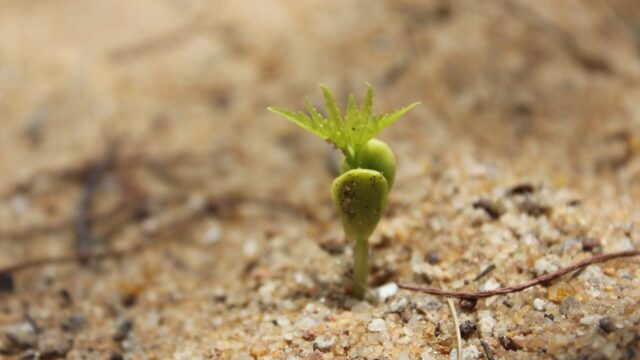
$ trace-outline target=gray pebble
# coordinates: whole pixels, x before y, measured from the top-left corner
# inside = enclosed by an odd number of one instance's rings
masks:
[[[560,307],[560,311],[563,315],[567,316],[568,315],[581,304],[580,303],[575,297],[568,297],[561,303]]]
[[[21,323],[14,325],[5,331],[6,336],[15,347],[22,348],[34,348],[36,345],[38,340],[36,330],[31,323],[26,321]]]
[[[313,348],[319,350],[323,352],[328,352],[333,346],[335,342],[335,337],[326,334],[317,338],[313,346]]]
[[[613,320],[609,317],[604,317],[599,320],[599,325],[602,330],[607,333],[614,332],[617,328]]]
[[[35,360],[39,359],[39,353],[33,350],[28,350],[22,354],[19,359],[22,360]]]
[[[125,339],[129,334],[133,328],[133,324],[130,320],[126,319],[121,319],[118,323],[116,327],[116,331],[114,335],[113,336],[113,340],[117,341],[121,341]]]
[[[82,315],[78,314],[75,314],[66,319],[61,326],[62,330],[66,331],[67,332],[76,332],[80,330],[86,326],[87,322],[86,318]]]
[[[42,357],[46,358],[65,357],[67,353],[71,350],[72,342],[70,338],[59,330],[55,330],[53,331],[48,331],[41,334],[38,340],[38,349]]]
[[[469,320],[465,320],[467,321],[464,321],[459,325],[462,338],[466,339],[476,332],[477,330],[477,325],[473,322]]]
[[[408,307],[410,303],[410,301],[407,297],[401,296],[403,297],[398,297],[391,301],[392,302],[388,305],[391,311],[396,313],[400,313]]]

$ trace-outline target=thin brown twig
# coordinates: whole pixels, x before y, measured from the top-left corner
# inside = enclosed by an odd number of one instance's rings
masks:
[[[481,271],[481,273],[476,276],[473,280],[475,282],[479,281],[481,279],[496,269],[496,265],[494,264],[490,264],[490,265],[485,268],[485,269]]]
[[[484,353],[487,360],[495,360],[495,357],[493,351],[489,345],[485,342],[484,341],[480,341]]]
[[[202,206],[187,212],[178,217],[176,220],[160,225],[160,228],[154,229],[151,233],[143,234],[148,237],[153,237],[174,235],[182,229],[182,226],[187,224],[192,220],[209,212],[221,213],[240,205],[245,204],[253,204],[268,207],[275,211],[281,211],[304,217],[305,219],[313,218],[315,215],[307,209],[298,205],[274,199],[256,198],[226,195],[227,196],[214,197],[208,198]],[[128,254],[135,253],[143,250],[146,246],[159,243],[157,240],[152,242],[147,241],[143,241],[126,249],[119,250],[91,251],[55,257],[48,257],[29,260],[5,267],[0,269],[0,274],[10,274],[27,269],[36,268],[44,266],[113,258],[120,258]]]
[[[87,253],[96,245],[97,241],[96,237],[93,231],[93,223],[90,213],[94,202],[98,187],[103,178],[115,162],[116,154],[116,145],[112,145],[101,159],[91,166],[91,168],[86,177],[81,197],[79,199],[73,223],[77,241],[76,247],[78,252],[83,253]]]
[[[485,298],[522,291],[530,287],[548,282],[573,271],[598,263],[605,262],[613,259],[638,256],[640,255],[640,250],[630,250],[600,255],[585,259],[567,267],[562,268],[558,270],[535,278],[520,284],[510,286],[488,291],[473,292],[467,291],[450,291],[441,289],[416,286],[398,283],[398,287],[407,290],[414,291],[439,296],[464,299],[474,299]]]
[[[80,253],[54,257],[48,257],[29,260],[22,262],[0,269],[0,274],[11,274],[31,268],[36,268],[48,265],[52,265],[86,261],[93,260],[99,260],[109,258],[118,258],[130,253],[143,249],[147,244],[143,242],[126,249],[120,250],[112,250],[96,252]]]

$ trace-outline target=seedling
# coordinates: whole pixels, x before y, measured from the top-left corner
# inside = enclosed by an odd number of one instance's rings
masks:
[[[323,117],[306,98],[307,114],[274,107],[268,109],[316,135],[340,150],[344,156],[341,167],[341,175],[334,180],[332,188],[332,197],[343,226],[347,239],[355,243],[354,252],[353,295],[361,300],[366,294],[368,270],[368,239],[375,229],[386,207],[388,194],[394,182],[396,169],[396,162],[394,154],[387,144],[375,138],[381,131],[393,123],[419,103],[415,103],[388,114],[377,115],[372,112],[373,91],[370,84],[363,104],[358,107],[353,93],[349,96],[346,112],[341,113],[332,94],[326,86],[321,85],[329,118]]]

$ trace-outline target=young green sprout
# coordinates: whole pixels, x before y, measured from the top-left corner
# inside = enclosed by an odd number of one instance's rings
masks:
[[[354,252],[353,295],[360,300],[366,294],[368,271],[368,240],[375,229],[386,207],[388,194],[393,184],[396,170],[396,161],[392,150],[382,141],[374,138],[382,131],[419,103],[415,103],[389,114],[376,115],[372,111],[373,91],[370,84],[363,104],[358,107],[353,93],[349,97],[346,112],[341,113],[333,96],[326,86],[321,85],[325,100],[328,118],[323,117],[306,98],[307,114],[274,107],[267,108],[272,112],[280,115],[335,146],[344,156],[341,167],[341,175],[334,180],[332,188],[332,197],[348,240],[355,242]]]

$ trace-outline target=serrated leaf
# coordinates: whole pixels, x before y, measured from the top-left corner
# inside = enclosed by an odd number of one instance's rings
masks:
[[[309,100],[305,98],[306,107],[309,115],[302,112],[294,112],[286,109],[275,107],[269,107],[268,109],[318,136],[324,140],[332,143],[344,153],[348,160],[354,158],[361,148],[388,126],[396,121],[419,103],[415,103],[388,114],[380,115],[374,114],[372,110],[373,98],[373,90],[371,85],[367,83],[367,92],[363,104],[359,107],[353,94],[349,96],[346,110],[343,116],[339,109],[336,101],[329,89],[324,85],[320,85],[323,93],[328,114],[328,119],[323,117],[313,106]]]
[[[387,114],[382,117],[379,122],[379,131],[381,131],[396,121],[402,116],[416,106],[420,104],[419,102],[416,102],[398,110],[390,114]]]

